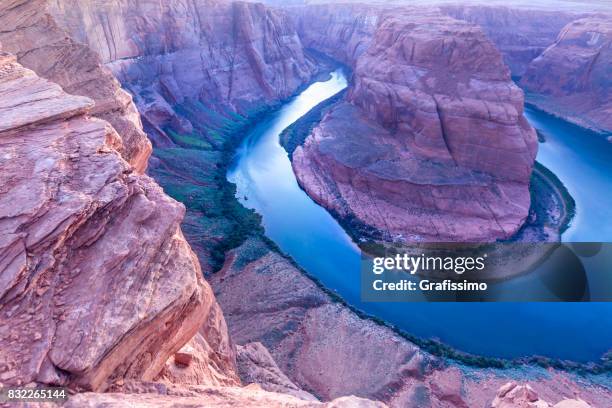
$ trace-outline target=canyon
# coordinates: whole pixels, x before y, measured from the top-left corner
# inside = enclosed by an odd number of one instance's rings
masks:
[[[256,3],[210,0],[159,2],[143,0],[130,4],[126,1],[109,1],[102,4],[74,0],[57,2],[48,10],[77,41],[84,43],[99,54],[102,61],[135,97],[149,135],[160,146],[173,145],[167,131],[183,135],[196,134],[214,145],[224,142],[197,122],[208,122],[237,113],[248,116],[265,106],[290,96],[300,86],[312,77],[315,67],[312,61],[304,55],[300,42],[286,15]],[[177,115],[176,109],[198,115],[193,123],[184,115]]]
[[[431,354],[387,327],[357,314],[314,282],[262,236],[257,215],[240,207],[224,177],[232,138],[238,138],[252,120],[290,96],[320,74],[321,64],[308,47],[353,67],[353,86],[294,154],[294,166],[304,188],[326,207],[390,234],[432,239],[480,240],[510,236],[522,224],[529,206],[528,182],[535,153],[535,133],[522,117],[523,97],[498,53],[479,29],[430,9],[412,9],[390,12],[374,6],[317,6],[283,11],[252,3],[205,0],[169,2],[108,0],[103,2],[10,0],[0,5],[0,133],[0,283],[0,382],[4,385],[64,385],[81,392],[70,398],[66,406],[172,406],[187,404],[211,406],[442,407],[494,406],[607,406],[612,396],[597,380],[556,369],[525,365],[514,369],[479,368]],[[405,204],[417,215],[408,225],[399,214]],[[511,382],[524,377],[532,388]],[[385,61],[386,73],[375,62]],[[381,219],[380,210],[393,225]]]

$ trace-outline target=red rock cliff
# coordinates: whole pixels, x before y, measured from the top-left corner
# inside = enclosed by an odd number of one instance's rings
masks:
[[[294,167],[300,183],[313,198],[336,213],[382,233],[387,239],[488,241],[508,237],[518,230],[527,216],[530,203],[528,185],[537,147],[535,133],[523,116],[523,93],[510,79],[510,73],[494,46],[477,27],[442,15],[433,10],[415,9],[397,9],[378,15],[379,22],[370,46],[356,61],[353,78],[347,101],[336,106],[294,154]]]
[[[470,6],[456,5],[440,6],[442,12],[455,18],[479,25],[495,45],[504,57],[504,61],[510,68],[513,76],[523,76],[530,62],[538,56],[549,46],[553,43],[558,34],[565,25],[581,16],[579,14],[562,11],[558,11],[478,5]]]
[[[160,2],[154,0],[91,2],[65,0],[55,4],[50,10],[56,20],[78,40],[87,44],[100,55],[103,61],[136,96],[140,112],[156,131],[148,133],[155,137],[154,142],[164,144],[163,128],[170,127],[178,133],[190,133],[193,127],[187,120],[174,112],[175,105],[192,102],[218,112],[228,110],[247,115],[253,111],[292,95],[296,89],[310,79],[315,69],[310,59],[304,55],[300,41],[289,18],[283,13],[255,3],[212,0],[176,0]]]
[[[297,30],[304,47],[311,48],[328,55],[350,66],[354,65],[361,54],[366,51],[370,43],[377,24],[380,7],[361,4],[322,4],[303,7],[296,7],[288,8],[288,11],[296,23]]]
[[[3,53],[0,59],[0,156],[2,160],[0,203],[0,369],[2,384],[21,385],[32,383],[64,385],[96,390],[105,388],[112,380],[125,378],[154,379],[173,353],[194,336],[205,322],[214,322],[206,330],[228,338],[223,322],[211,316],[218,307],[211,289],[202,277],[198,261],[179,230],[185,207],[168,197],[151,178],[137,173],[120,155],[121,138],[108,122],[91,117],[94,101],[85,97],[68,95],[57,85],[41,78],[18,64],[13,56]],[[220,375],[234,376],[232,355],[218,347],[213,349],[226,364],[220,364]]]
[[[530,100],[543,109],[583,126],[599,131],[612,132],[612,15],[599,15],[576,20],[564,27],[555,42],[530,64],[520,84],[530,93]]]
[[[89,97],[95,101],[91,114],[107,121],[117,130],[122,140],[122,145],[119,149],[123,157],[139,172],[144,172],[151,149],[151,144],[143,130],[139,115],[130,95],[122,89],[110,71],[104,67],[98,55],[90,49],[71,38],[50,13],[50,2],[46,0],[8,0],[0,2],[0,23],[3,28],[0,32],[0,43],[5,51],[15,54],[22,65],[35,71],[41,76],[58,84],[69,93]]]

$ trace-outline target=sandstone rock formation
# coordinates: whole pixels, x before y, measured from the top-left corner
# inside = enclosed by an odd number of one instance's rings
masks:
[[[415,241],[486,241],[508,238],[518,230],[527,216],[530,203],[528,185],[537,147],[535,132],[523,116],[523,93],[512,82],[499,54],[478,28],[426,9],[398,9],[382,13],[371,45],[357,60],[347,102],[337,105],[293,156],[294,169],[301,185],[316,201],[364,230],[375,229],[374,237]]]
[[[493,408],[576,408],[591,408],[591,405],[580,399],[566,399],[561,401],[556,404],[552,405],[541,399],[531,386],[527,385],[519,385],[515,382],[509,382],[500,388],[491,406]]]
[[[548,408],[551,406],[548,403],[540,399],[535,391],[528,385],[520,386],[514,382],[511,382],[501,387],[491,405],[492,408],[512,408],[516,407],[533,408]]]
[[[174,109],[177,105],[196,111],[199,115],[209,114],[208,120],[212,120],[226,110],[246,115],[289,96],[312,76],[315,66],[304,53],[299,39],[288,17],[261,4],[215,0],[176,0],[160,2],[151,0],[94,2],[84,2],[77,0],[66,0],[53,3],[49,10],[57,21],[77,40],[87,44],[100,55],[102,60],[134,95],[153,141],[162,146],[168,143],[167,129],[180,134],[190,134],[194,126],[182,115],[177,115]]]
[[[210,342],[212,332],[226,340],[227,333],[210,287],[203,280],[197,259],[179,230],[185,207],[167,197],[151,178],[136,173],[120,155],[122,140],[109,123],[89,116],[95,102],[88,98],[68,95],[61,88],[19,65],[13,55],[1,54],[0,62],[0,224],[0,380],[4,385],[50,384],[95,390],[104,389],[112,380],[127,378],[150,379],[155,378],[170,356],[191,338],[205,322],[208,346],[213,356],[220,341]],[[231,364],[221,368],[231,370]]]
[[[122,89],[110,71],[104,67],[98,55],[93,51],[71,38],[49,13],[50,2],[46,0],[7,0],[0,3],[0,24],[3,28],[0,32],[0,43],[5,51],[15,54],[22,65],[35,71],[41,76],[58,84],[69,94],[86,96],[94,100],[96,105],[91,108],[91,115],[108,121],[120,135],[123,142],[119,149],[122,156],[141,174],[146,168],[148,158],[151,152],[151,144],[143,131],[139,115],[130,95]]]
[[[473,5],[444,5],[439,7],[443,13],[455,18],[479,25],[504,57],[504,61],[511,70],[513,76],[523,76],[530,62],[538,56],[548,47],[552,44],[563,27],[570,22],[579,18],[583,15],[564,11],[555,11],[499,6]]]
[[[168,383],[199,385],[203,384],[215,386],[235,386],[241,384],[236,372],[236,358],[234,346],[228,339],[227,330],[219,306],[215,303],[208,320],[212,317],[216,320],[213,331],[202,330],[209,325],[204,324],[198,333],[166,362],[165,366],[156,380]]]
[[[304,47],[313,49],[332,57],[350,66],[354,65],[361,54],[367,50],[377,26],[380,7],[361,4],[322,4],[303,7],[288,8],[288,12],[294,20],[302,43]]]
[[[266,348],[259,342],[252,343],[248,343],[243,346],[237,346],[237,358],[238,372],[243,383],[246,384],[259,384],[264,390],[269,391],[292,395],[304,400],[318,401],[312,394],[306,392],[295,385],[280,369]]]
[[[547,111],[582,126],[601,132],[612,132],[612,74],[610,70],[612,63],[612,15],[597,15],[573,21],[563,28],[555,42],[530,64],[520,83],[530,93],[528,101]]]

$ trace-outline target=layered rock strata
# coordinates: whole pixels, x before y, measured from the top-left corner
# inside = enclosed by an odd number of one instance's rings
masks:
[[[70,94],[86,96],[94,100],[95,104],[91,109],[91,115],[108,121],[121,136],[122,144],[119,148],[121,155],[137,172],[144,173],[151,150],[151,144],[143,130],[139,115],[130,95],[121,88],[119,83],[108,69],[103,66],[99,56],[93,51],[69,36],[66,32],[50,14],[50,2],[46,0],[7,0],[0,3],[0,23],[3,28],[0,32],[0,43],[5,51],[15,54],[22,65],[35,71],[38,75],[58,84]]]
[[[301,41],[305,48],[309,48],[325,54],[349,66],[354,66],[359,56],[368,49],[378,23],[381,7],[362,4],[323,4],[303,7],[296,7],[288,8],[288,12],[294,21]]]
[[[426,9],[398,9],[380,14],[374,37],[368,49],[357,58],[347,100],[331,110],[302,146],[293,153],[293,165],[300,184],[315,200],[341,217],[384,239],[415,241],[487,241],[509,238],[520,228],[528,214],[530,199],[528,184],[537,149],[536,134],[523,116],[523,92],[511,81],[509,72],[493,45],[477,27]]]
[[[579,18],[583,15],[564,11],[556,11],[498,6],[473,5],[469,6],[459,5],[440,5],[440,10],[445,14],[480,26],[504,57],[504,61],[511,71],[513,76],[522,77],[531,61],[537,57],[548,47],[552,44],[563,27],[572,21]]]
[[[236,352],[235,345],[231,342],[223,314],[216,300],[209,309],[204,322],[195,336],[168,359],[156,380],[166,383],[175,384],[181,384],[221,386],[235,386],[241,384],[236,367]]]
[[[563,28],[555,42],[530,64],[520,83],[525,88],[529,95],[528,101],[549,112],[581,126],[605,133],[612,133],[612,15],[599,15],[573,21]]]
[[[290,95],[310,78],[315,70],[314,64],[304,53],[299,39],[290,20],[285,14],[256,3],[209,0],[177,0],[161,2],[152,0],[93,2],[67,0],[53,3],[49,10],[57,21],[77,40],[86,44],[100,55],[102,60],[128,88],[134,94],[148,131],[154,142],[161,146],[171,145],[168,131],[183,135],[192,135],[194,126],[183,114],[177,115],[176,109],[183,113],[187,109],[195,110],[202,116],[209,114],[202,120],[214,121],[217,115],[232,115],[226,111],[247,115]],[[214,140],[214,135],[203,135]]]
[[[104,389],[111,381],[127,378],[154,379],[170,356],[194,336],[203,324],[207,322],[205,343],[223,363],[216,368],[220,375],[235,376],[233,363],[211,339],[213,334],[227,342],[227,333],[212,291],[202,277],[198,262],[179,229],[185,207],[168,197],[152,179],[136,172],[121,156],[122,139],[108,122],[91,117],[94,101],[85,97],[68,95],[57,85],[24,68],[9,54],[0,55],[0,186],[0,374],[0,380],[4,385],[47,384],[94,390]]]
[[[241,346],[237,345],[237,364],[240,377],[244,384],[259,384],[264,390],[269,391],[292,395],[301,399],[306,400],[317,401],[317,398],[297,386],[282,372],[269,352],[260,342],[253,342]]]

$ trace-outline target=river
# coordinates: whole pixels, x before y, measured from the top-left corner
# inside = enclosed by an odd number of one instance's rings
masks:
[[[425,338],[435,338],[462,351],[487,356],[506,358],[539,355],[583,362],[597,360],[612,347],[612,303],[388,303],[362,302],[360,298],[360,251],[336,220],[323,208],[317,204],[299,187],[286,152],[279,142],[280,133],[315,106],[345,88],[348,81],[339,69],[325,82],[316,82],[253,127],[237,150],[234,161],[228,173],[228,180],[236,184],[238,197],[242,204],[260,213],[267,236],[311,275],[317,278],[325,287],[338,293],[348,304],[414,335]],[[541,144],[538,159],[561,179],[575,199],[577,216],[563,238],[587,241],[604,240],[612,235],[612,223],[605,221],[610,220],[612,187],[612,146],[600,137],[534,110],[527,110],[526,115],[530,122],[546,136],[546,142]]]

